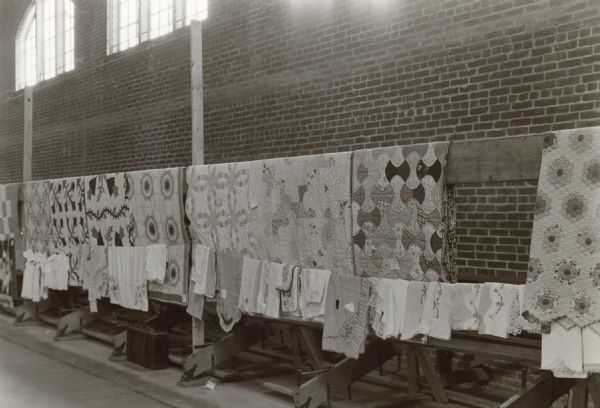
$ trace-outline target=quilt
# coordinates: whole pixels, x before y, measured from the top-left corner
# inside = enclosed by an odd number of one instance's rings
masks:
[[[52,221],[49,196],[50,196],[50,185],[48,181],[34,181],[23,184],[23,217],[25,248],[30,250],[35,253],[39,253],[46,255],[55,250],[55,243],[52,231]]]
[[[129,206],[129,199],[130,191],[125,173],[114,173],[105,175],[89,176],[85,178],[86,213],[89,235],[89,244],[93,246],[132,246],[134,228],[131,221]]]
[[[6,240],[0,240],[0,305],[11,309],[14,305],[14,299],[18,294],[17,282],[15,274],[15,243],[13,239]]]
[[[353,237],[355,260],[355,272],[358,276],[427,281],[452,280],[446,273],[444,266],[445,229],[444,212],[445,171],[449,144],[445,142],[379,148],[357,151],[354,155],[352,174]]]
[[[546,138],[542,158],[535,208],[526,291],[525,311],[542,322],[557,320],[584,327],[600,320],[600,127],[557,132]]]
[[[250,204],[249,191],[249,162],[194,166],[188,167],[186,177],[188,188],[185,210],[190,222],[190,231],[193,241],[208,246],[220,251],[255,257],[256,239],[249,223]]]
[[[0,242],[14,238],[18,228],[17,225],[17,219],[18,215],[17,210],[18,198],[13,195],[16,190],[8,188],[4,185],[0,185]]]
[[[82,178],[69,178],[67,179],[51,180],[49,183],[49,190],[50,209],[52,224],[52,232],[57,250],[66,255],[69,260],[68,284],[74,286],[79,286],[83,283],[80,270],[79,247],[87,243],[88,232],[87,229],[87,219],[85,209],[85,180]]]
[[[163,169],[131,172],[127,173],[131,194],[129,200],[129,210],[135,227],[134,234],[134,246],[146,246],[158,244],[173,245],[189,242],[188,233],[184,220],[184,201],[185,177],[184,168],[169,168]]]
[[[351,163],[352,152],[339,153],[272,159],[253,163],[250,167],[251,230],[261,238],[257,242],[257,258],[282,263],[288,263],[308,268],[317,268],[330,270],[334,274],[353,275],[352,252],[352,221],[350,193]]]

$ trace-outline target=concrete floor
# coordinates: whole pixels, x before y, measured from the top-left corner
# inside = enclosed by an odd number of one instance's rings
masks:
[[[265,407],[274,408],[293,407],[291,399],[262,387],[263,381],[276,380],[263,378],[235,383],[219,384],[215,390],[196,388],[179,388],[176,384],[181,374],[180,367],[172,367],[164,370],[152,371],[128,362],[110,362],[107,358],[111,350],[108,345],[89,339],[54,342],[52,338],[55,332],[52,327],[40,324],[16,327],[11,325],[12,318],[0,314],[0,406],[39,408],[57,407],[66,408],[85,406],[89,408],[112,408],[125,407],[130,408],[187,407],[260,408]],[[403,394],[385,389],[364,389],[372,386],[357,384],[353,389],[353,401],[342,400],[335,403],[335,407],[364,407],[378,395],[381,402],[393,402],[392,398]],[[433,408],[443,406],[427,402],[419,404],[420,408]],[[457,406],[453,405],[442,405],[447,408]]]

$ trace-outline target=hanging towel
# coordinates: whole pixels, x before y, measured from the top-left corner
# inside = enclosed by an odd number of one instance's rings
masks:
[[[281,275],[281,280],[276,286],[277,289],[281,291],[289,291],[291,287],[292,283],[293,275],[293,270],[294,266],[293,265],[285,264],[283,271]]]
[[[582,331],[580,327],[574,327],[571,329],[566,329],[556,322],[552,322],[551,326],[551,330],[549,334],[542,334],[541,369],[551,370],[556,378],[584,378],[588,376],[583,370],[583,360]]]
[[[290,289],[286,291],[281,291],[281,296],[282,312],[287,313],[295,314],[298,310],[299,288],[299,284],[300,274],[301,268],[294,266],[291,271],[291,280]]]
[[[397,320],[396,313],[397,312],[395,298],[395,280],[382,278],[370,278],[370,282],[373,289],[371,296],[370,305],[373,313],[371,326],[378,337],[385,339],[398,335],[396,324]]]
[[[578,326],[583,327],[600,320],[600,299],[597,294],[600,283],[600,219],[597,209],[600,198],[600,127],[560,131],[545,138],[540,171],[533,224],[526,293],[526,311],[544,323],[563,317],[573,320]]]
[[[146,260],[146,270],[147,276],[149,281],[154,281],[160,283],[164,283],[167,261],[167,248],[165,244],[160,244],[147,246],[146,249],[147,253]]]
[[[443,266],[444,255],[445,225],[442,218],[445,187],[445,171],[449,143],[445,142],[398,146],[355,151],[352,169],[353,238],[355,258],[355,273],[359,276],[431,281],[449,279]]]
[[[401,332],[401,340],[409,340],[416,336],[419,332],[425,303],[427,295],[428,283],[420,281],[410,281],[408,287],[405,310],[405,314]]]
[[[83,289],[88,291],[88,299],[90,303],[90,309],[93,311],[97,310],[97,300],[103,297],[109,297],[108,253],[108,247],[100,246],[81,245],[79,248],[79,259],[81,259],[81,265],[80,269],[83,282]]]
[[[279,318],[280,306],[280,298],[281,300],[280,291],[276,288],[282,286],[283,276],[285,265],[283,264],[273,262],[269,262],[268,275],[268,279],[266,280],[265,297],[265,315],[272,318]]]
[[[452,330],[479,330],[480,319],[479,316],[479,309],[481,300],[482,284],[462,283],[457,283],[452,286],[451,309],[451,324]]]
[[[584,371],[588,373],[600,373],[600,323],[596,323],[582,329],[583,357],[583,363]]]
[[[243,257],[240,297],[240,302],[239,307],[242,312],[247,313],[259,313],[258,308],[258,304],[259,288],[262,280],[263,266],[264,262],[247,257]]]
[[[329,281],[327,292],[322,344],[323,350],[331,351],[344,354],[348,357],[356,359],[364,352],[366,339],[368,332],[367,317],[368,309],[370,284],[368,280],[357,277],[333,275]]]
[[[148,295],[151,299],[155,299],[164,302],[172,303],[180,305],[188,305],[187,296],[190,268],[190,244],[186,243],[182,244],[167,245],[167,257],[164,283],[160,283],[152,281],[148,282]]]
[[[194,288],[194,293],[210,297],[214,297],[216,288],[215,250],[204,245],[194,243],[193,262],[191,278],[195,283]]]
[[[451,335],[451,325],[450,310],[452,302],[452,284],[437,282],[429,282],[420,325],[419,333],[432,337],[445,340],[449,340]]]
[[[239,305],[243,261],[243,257],[238,255],[219,252],[217,255],[217,286],[218,290],[217,299],[217,311],[221,327],[224,331],[229,332],[237,322],[241,319],[242,315]]]
[[[302,268],[300,272],[299,299],[299,308],[302,318],[306,320],[321,316],[325,313],[325,308],[327,289],[331,274],[331,272],[326,270],[312,269]]]
[[[391,282],[394,288],[393,292],[394,296],[394,336],[400,335],[404,323],[406,311],[406,302],[408,295],[409,282],[405,280],[396,279]]]
[[[188,305],[187,310],[189,314],[199,319],[202,319],[206,297],[214,298],[216,289],[216,255],[214,249],[198,244],[194,245],[193,260],[193,266],[189,284],[188,297]]]
[[[108,268],[110,287],[110,297],[111,303],[120,305],[126,308],[131,309],[146,311],[148,310],[148,300],[146,266],[145,264],[146,258],[146,252],[145,248],[122,247],[114,247],[112,246],[108,248]]]
[[[40,253],[34,253],[30,248],[23,253],[25,260],[25,267],[23,275],[23,279],[21,295],[22,298],[29,299],[34,302],[38,302],[48,297],[47,289],[42,285],[42,267],[46,261],[46,257]]]
[[[46,260],[42,266],[42,283],[45,288],[56,290],[67,290],[69,281],[69,269],[70,271],[69,258],[64,253],[52,253]]]
[[[518,302],[514,301],[518,298],[518,285],[495,283],[485,283],[482,290],[479,309],[480,317],[480,322],[479,333],[501,337],[508,337],[511,319],[514,315],[514,308],[518,306]]]

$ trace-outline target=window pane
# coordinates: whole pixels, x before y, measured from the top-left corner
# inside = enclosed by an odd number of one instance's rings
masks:
[[[55,0],[43,0],[43,44],[44,52],[43,56],[44,62],[44,79],[48,79],[54,77],[56,74],[56,30],[55,7]]]
[[[207,0],[185,0],[185,11],[186,25],[189,25],[191,20],[198,20],[200,21],[206,19],[208,15],[208,5]]]
[[[150,6],[150,38],[154,38],[169,33],[173,28],[173,0],[149,0]]]
[[[138,27],[139,23],[138,4],[138,0],[119,0],[119,50],[123,50],[137,45],[138,41]]]
[[[65,43],[65,71],[68,71],[74,69],[74,3],[70,0],[65,0],[64,7],[64,21]]]

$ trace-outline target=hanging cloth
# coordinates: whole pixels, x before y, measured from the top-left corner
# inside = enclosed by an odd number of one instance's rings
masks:
[[[112,304],[118,304],[129,309],[148,311],[148,297],[146,267],[146,252],[145,248],[124,247],[116,247],[112,246],[108,248],[108,267],[110,291],[109,296]]]
[[[350,276],[332,275],[329,281],[327,292],[322,344],[323,350],[341,353],[350,358],[356,359],[364,352],[366,339],[368,332],[367,318],[370,282],[366,279]]]
[[[239,305],[243,261],[243,257],[238,255],[219,252],[217,255],[217,286],[218,290],[217,297],[217,312],[222,330],[227,332],[231,331],[234,325],[241,319],[242,315]]]

